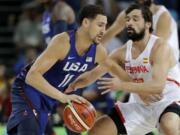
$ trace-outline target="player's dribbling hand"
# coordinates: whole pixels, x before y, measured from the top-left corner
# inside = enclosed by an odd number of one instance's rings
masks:
[[[63,103],[70,103],[68,102],[72,101],[76,102],[80,104],[83,103],[87,103],[88,101],[84,98],[80,96],[74,94],[70,95],[68,95],[64,94],[63,99],[60,101]]]

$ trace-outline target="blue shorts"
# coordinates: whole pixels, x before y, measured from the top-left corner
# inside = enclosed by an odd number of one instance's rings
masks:
[[[50,111],[51,113],[52,108],[51,105],[49,106],[48,107],[49,103],[45,104],[44,100],[40,97],[42,95],[36,94],[36,92],[33,93],[33,90],[26,87],[24,82],[19,80],[16,80],[13,85],[12,88],[11,97],[12,107],[12,111],[7,124],[7,131],[9,135],[17,135],[15,134],[22,135],[26,135],[28,134],[24,134],[24,131],[28,132],[32,131],[36,135],[41,135],[44,133],[48,120],[48,115]],[[77,94],[81,94],[81,90],[79,93],[79,91],[75,93]],[[75,135],[71,133],[67,133],[71,135]],[[66,130],[69,132],[72,132],[68,130]],[[31,120],[31,122],[28,121]]]
[[[11,97],[12,107],[12,111],[7,124],[7,131],[9,135],[17,135],[15,134],[22,135],[41,135],[43,134],[48,121],[48,112],[40,111],[36,109],[31,106],[31,102],[26,100],[20,93],[24,92],[23,91],[21,87],[17,87],[12,89]]]
[[[31,116],[33,117],[27,117],[21,120],[21,122],[14,127],[12,128],[8,131],[8,135],[43,135],[41,134],[39,129],[40,129],[39,125],[35,117]]]
[[[7,125],[7,131],[9,135],[12,133],[13,133],[12,135],[14,135],[14,133],[16,133],[19,135],[27,135],[28,132],[29,133],[35,133],[35,135],[42,135],[44,133],[46,125],[47,125],[48,119],[48,113],[40,112],[39,112],[35,110],[27,109],[23,108],[25,109],[17,112],[12,111],[12,112],[9,118]],[[24,132],[25,130],[26,132]],[[23,133],[27,133],[25,134]]]

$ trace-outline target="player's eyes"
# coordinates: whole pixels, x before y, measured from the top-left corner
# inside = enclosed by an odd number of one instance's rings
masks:
[[[105,27],[107,25],[103,24],[98,24],[98,27]]]
[[[127,22],[129,22],[131,18],[130,17],[126,17],[125,20]]]
[[[139,20],[138,18],[133,18],[133,19],[135,22]]]
[[[126,18],[126,22],[130,21],[130,19],[128,18]]]

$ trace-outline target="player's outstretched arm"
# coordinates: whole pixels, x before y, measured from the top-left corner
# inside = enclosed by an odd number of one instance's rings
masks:
[[[156,27],[155,34],[160,37],[167,41],[168,41],[169,37],[171,33],[171,18],[168,12],[164,12],[160,17],[157,23]]]
[[[66,93],[71,92],[79,88],[82,88],[92,83],[98,79],[103,75],[108,72],[118,77],[122,80],[131,81],[131,80],[126,72],[116,63],[109,57],[108,58],[107,52],[103,46],[99,45],[98,45],[96,53],[96,60],[95,60],[99,65],[95,68],[94,69],[89,71],[82,74],[73,82],[72,82],[66,90]]]
[[[172,50],[168,47],[170,46],[165,45],[163,45],[167,43],[159,40],[156,46],[156,47],[153,48],[152,57],[152,61],[153,65],[152,70],[152,80],[140,83],[128,82],[123,82],[116,78],[106,78],[99,82],[102,86],[98,88],[103,89],[107,89],[116,90],[120,89],[129,92],[131,92],[139,94],[161,94],[165,86],[167,76],[169,68],[173,66],[172,65],[173,61],[175,65],[175,60],[172,54]],[[138,78],[136,79],[140,79],[142,78]]]
[[[98,66],[93,69],[82,74],[73,82],[69,85],[69,86],[65,91],[65,93],[69,93],[78,89],[81,88],[85,87],[96,81],[96,80],[106,73],[107,73],[107,68],[98,65]]]
[[[95,81],[101,76],[106,73],[108,69],[106,69],[108,68],[102,65],[99,65],[93,69],[82,74],[73,82],[69,85],[69,86],[65,91],[65,93],[67,93],[77,90],[78,88],[82,88],[86,86],[87,86]],[[104,51],[105,52],[107,51],[100,45],[98,45],[96,50],[96,54],[95,63],[99,63],[97,64],[102,63],[98,61],[103,61],[102,58],[105,59],[107,58],[106,53],[105,56],[102,52]],[[102,50],[98,48],[103,48],[103,51],[99,51]],[[103,58],[104,57],[106,58]]]

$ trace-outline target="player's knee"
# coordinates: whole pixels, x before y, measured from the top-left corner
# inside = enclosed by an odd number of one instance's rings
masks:
[[[88,135],[96,135],[96,133],[94,129],[95,128],[93,128],[89,130],[87,134]]]
[[[116,127],[114,123],[110,117],[106,115],[103,116],[98,119],[93,127],[93,128],[90,129],[88,133],[88,135],[102,135],[100,134],[107,135],[117,135],[117,131]]]
[[[106,119],[103,115],[102,117],[98,119],[92,128],[88,131],[87,135],[98,135],[102,130],[103,132],[103,129],[104,121],[103,123],[104,119]]]
[[[99,131],[100,133],[102,129],[95,125],[97,125],[100,123],[98,122],[94,125],[96,126],[93,126],[87,133],[87,135],[98,135],[99,133]]]
[[[166,135],[179,135],[179,123],[180,121],[179,116],[174,113],[168,112],[169,113],[165,113],[162,117],[160,121],[160,126],[163,131]]]

